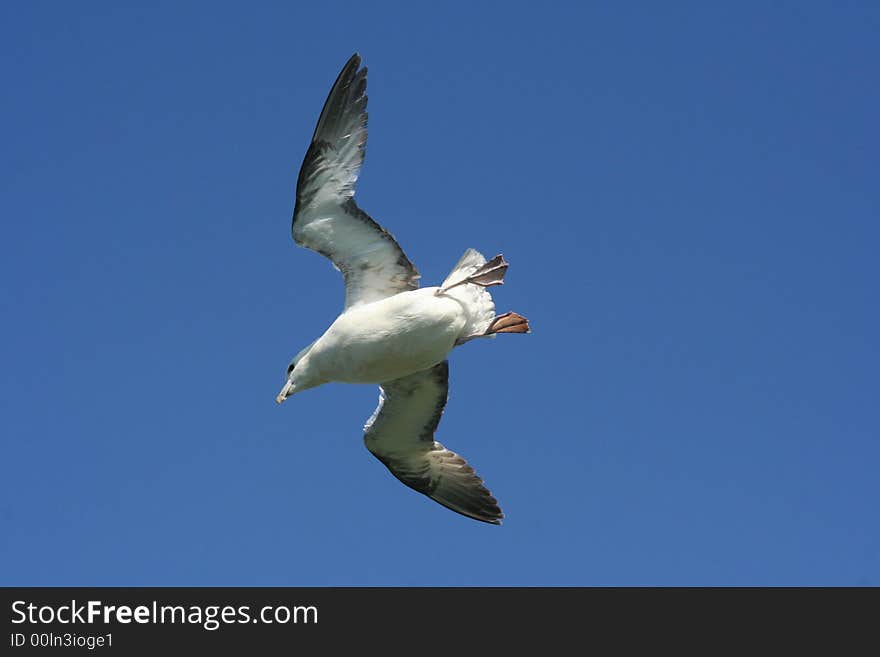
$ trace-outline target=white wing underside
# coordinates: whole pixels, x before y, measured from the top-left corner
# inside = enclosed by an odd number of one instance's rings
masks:
[[[360,209],[353,199],[357,179],[364,158],[367,135],[366,67],[359,69],[361,61],[359,55],[353,55],[341,72],[327,99],[299,174],[292,232],[295,242],[328,257],[343,274],[346,288],[345,308],[378,300],[418,287],[419,274],[391,234]]]
[[[472,467],[461,457],[433,439],[446,403],[448,394],[448,361],[443,361],[432,368],[383,384],[378,407],[366,424],[364,441],[367,447],[400,481],[452,510],[474,519],[500,525],[503,514],[496,501]]]

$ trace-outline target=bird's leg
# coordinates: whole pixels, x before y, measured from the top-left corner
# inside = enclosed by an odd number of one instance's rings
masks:
[[[500,333],[530,333],[529,321],[524,317],[514,312],[508,312],[496,317],[483,334],[487,336]]]
[[[442,287],[437,294],[442,294],[453,288],[463,284],[470,283],[485,287],[503,284],[504,276],[509,265],[504,259],[502,255],[497,255],[464,278],[451,284]]]

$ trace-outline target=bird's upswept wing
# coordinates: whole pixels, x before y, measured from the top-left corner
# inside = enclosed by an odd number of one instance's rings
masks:
[[[346,308],[417,288],[419,275],[392,235],[361,210],[354,201],[355,186],[364,157],[367,134],[366,67],[360,68],[361,58],[355,53],[341,71],[327,98],[299,174],[291,232],[296,243],[328,257],[343,274],[346,288]]]
[[[433,499],[447,508],[474,519],[493,524],[501,524],[503,514],[496,501],[472,467],[461,457],[433,439],[446,403],[448,394],[448,362],[444,361],[431,368],[381,385],[380,403],[365,427],[365,445],[401,482]]]

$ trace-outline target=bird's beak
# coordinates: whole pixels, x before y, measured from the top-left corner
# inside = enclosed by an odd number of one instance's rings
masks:
[[[288,380],[276,398],[276,403],[280,404],[288,398],[292,393],[294,386],[292,381]]]

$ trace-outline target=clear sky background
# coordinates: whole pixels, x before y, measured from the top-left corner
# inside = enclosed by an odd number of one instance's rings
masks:
[[[878,247],[880,236],[880,9],[876,3],[332,3],[156,3],[136,9],[121,3],[26,2],[0,6],[2,241],[0,583],[26,585],[880,585],[880,482]],[[451,398],[437,438],[473,462],[507,513],[501,528],[467,520],[401,485],[363,447],[361,429],[379,398],[375,386],[329,385],[274,404],[289,358],[321,333],[343,306],[342,279],[322,257],[294,246],[289,233],[296,175],[326,94],[343,63],[358,50],[369,67],[370,140],[356,198],[362,207],[394,233],[429,285],[439,283],[467,246],[505,255],[512,265],[495,303],[530,317],[534,334],[469,344],[451,356]]]

